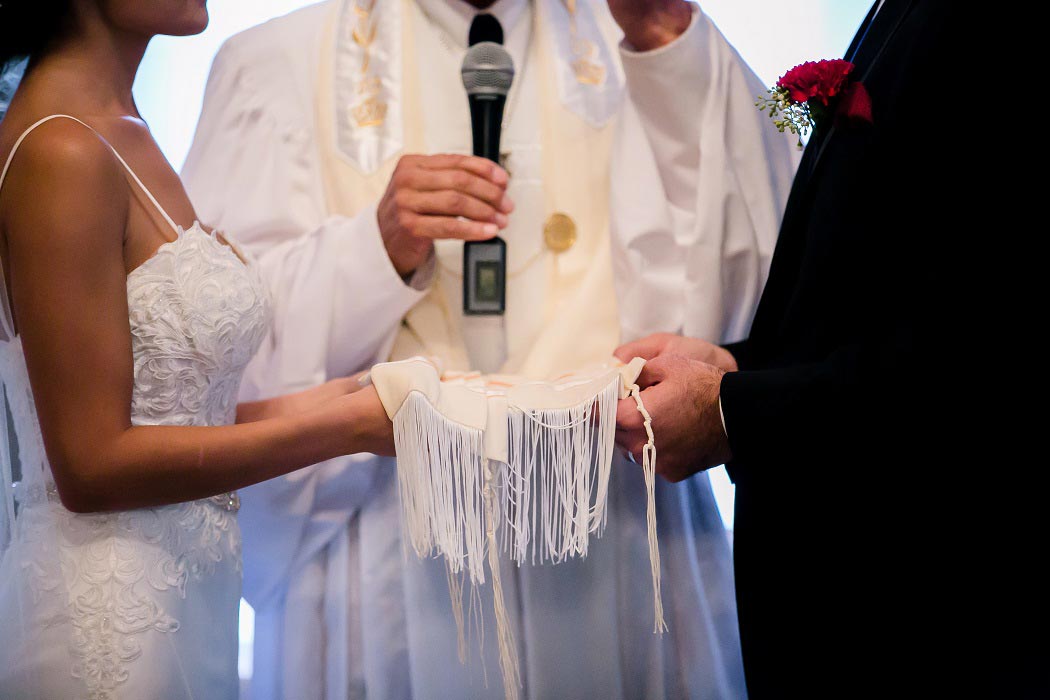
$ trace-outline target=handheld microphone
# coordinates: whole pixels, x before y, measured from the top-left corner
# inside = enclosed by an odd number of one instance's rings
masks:
[[[471,114],[474,154],[499,163],[502,119],[507,96],[514,78],[514,67],[512,57],[500,44],[490,41],[480,41],[468,50],[461,69],[462,80],[468,96]],[[506,243],[502,238],[496,237],[490,240],[466,242],[464,246],[463,309],[466,315],[502,315],[505,310],[506,288]]]
[[[461,74],[470,104],[475,155],[499,162],[499,148],[504,107],[514,76],[514,65],[510,54],[499,44],[489,41],[482,41],[472,46],[468,51],[462,65]]]

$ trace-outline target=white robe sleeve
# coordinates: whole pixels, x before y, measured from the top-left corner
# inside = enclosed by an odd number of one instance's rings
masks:
[[[767,275],[783,211],[800,155],[792,140],[779,133],[754,104],[765,92],[764,86],[707,17],[697,8],[690,28],[672,44],[644,53],[620,46],[628,96],[613,155],[612,186],[613,257],[625,340],[665,330],[727,343],[746,336]]]
[[[182,176],[201,221],[229,235],[255,257],[270,290],[275,315],[272,331],[245,372],[240,400],[259,399],[299,390],[366,368],[382,357],[404,314],[425,294],[419,285],[406,285],[394,269],[381,240],[374,205],[353,218],[327,216],[313,126],[315,63],[301,46],[315,39],[286,24],[282,37],[267,37],[265,26],[230,39],[216,57],[207,86],[202,115]],[[265,605],[287,587],[289,573],[297,570],[342,531],[367,497],[374,478],[375,459],[369,455],[331,460],[244,490],[240,516],[244,541],[244,594],[253,605]]]
[[[237,240],[257,258],[273,295],[275,318],[272,336],[261,350],[246,378],[246,396],[272,395],[313,386],[331,377],[346,375],[372,364],[392,337],[402,317],[426,293],[421,284],[406,284],[395,270],[382,243],[374,205],[354,217],[327,217],[312,121],[312,80],[300,80],[278,51],[242,49],[237,36],[223,47],[214,62],[195,139],[182,173],[187,189],[201,219]]]

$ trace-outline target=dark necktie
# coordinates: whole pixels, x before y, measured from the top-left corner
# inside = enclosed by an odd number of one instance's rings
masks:
[[[472,23],[469,31],[468,42],[469,46],[473,46],[478,43],[483,42],[491,42],[503,45],[504,39],[504,35],[502,27],[498,20],[494,15],[487,13],[481,13],[476,15]]]

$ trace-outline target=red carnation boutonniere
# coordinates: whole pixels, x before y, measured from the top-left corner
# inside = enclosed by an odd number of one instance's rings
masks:
[[[791,69],[780,78],[775,87],[768,90],[769,97],[760,98],[756,104],[762,112],[767,110],[779,132],[787,130],[799,136],[799,148],[803,147],[801,137],[817,126],[823,124],[830,116],[840,123],[857,124],[869,124],[873,123],[871,97],[861,81],[849,79],[855,67],[851,62],[840,59],[805,62]]]

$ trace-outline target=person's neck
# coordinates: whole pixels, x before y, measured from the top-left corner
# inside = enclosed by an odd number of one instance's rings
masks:
[[[134,101],[132,90],[137,72],[151,37],[133,36],[116,31],[100,22],[92,22],[40,59],[33,69],[49,75],[49,79],[58,82],[60,91],[65,85],[91,113],[118,116],[139,116]]]
[[[487,9],[493,5],[496,0],[461,0],[463,1],[479,10],[483,10]]]

